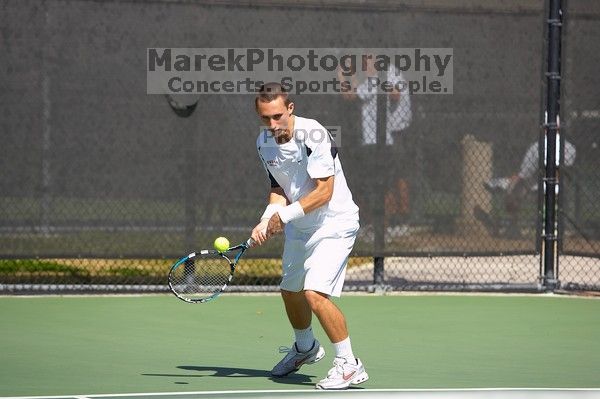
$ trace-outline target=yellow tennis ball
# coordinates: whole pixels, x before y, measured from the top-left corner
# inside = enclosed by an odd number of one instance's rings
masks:
[[[217,251],[222,252],[226,251],[230,246],[229,240],[227,238],[223,237],[218,237],[214,242],[214,247]]]

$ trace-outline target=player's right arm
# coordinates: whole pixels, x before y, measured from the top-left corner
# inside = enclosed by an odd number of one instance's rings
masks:
[[[271,187],[268,198],[268,205],[263,214],[259,223],[252,231],[251,236],[257,245],[262,245],[268,238],[266,233],[268,224],[271,217],[280,209],[286,206],[289,202],[282,188],[280,187]]]

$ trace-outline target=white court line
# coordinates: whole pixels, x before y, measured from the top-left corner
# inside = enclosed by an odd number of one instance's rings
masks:
[[[600,300],[600,295],[586,296],[573,293],[560,294],[552,293],[525,293],[503,292],[463,292],[441,291],[390,291],[383,294],[377,294],[365,291],[343,291],[341,296],[346,297],[352,296],[369,297],[377,298],[382,296],[405,297],[452,297],[456,296],[465,297],[518,297],[541,298],[565,299],[578,300]],[[105,297],[112,298],[121,297],[128,298],[171,297],[172,293],[165,287],[163,292],[118,293],[120,292],[102,293],[69,293],[66,291],[59,293],[50,294],[42,293],[36,294],[16,294],[13,292],[3,290],[6,285],[0,284],[0,300],[5,299],[29,299],[66,298],[96,298]],[[255,296],[259,297],[268,296],[280,296],[279,290],[278,286],[260,286],[259,288],[266,287],[272,291],[225,291],[224,295],[227,297],[240,297]],[[75,396],[69,396],[70,399]],[[0,397],[2,399],[6,397]]]
[[[445,394],[459,398],[456,394],[460,395],[471,394],[467,396],[474,398],[473,394],[481,393],[484,397],[488,398],[490,394],[495,393],[500,394],[504,397],[518,397],[512,395],[506,396],[506,394],[514,394],[525,395],[538,393],[543,394],[551,394],[553,398],[600,398],[600,388],[467,388],[465,389],[352,389],[340,391],[326,391],[310,389],[278,390],[247,390],[213,391],[171,392],[122,393],[110,394],[98,394],[47,396],[28,396],[0,397],[0,399],[81,399],[122,397],[179,396],[193,395],[198,396],[225,395],[258,395],[265,394],[269,395],[292,394],[296,393],[322,395],[327,393],[356,395],[372,393],[379,393],[402,394],[413,394],[419,397],[426,398],[428,394],[437,394],[434,396],[440,398]]]

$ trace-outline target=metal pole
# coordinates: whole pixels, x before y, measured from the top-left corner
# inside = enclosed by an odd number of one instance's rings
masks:
[[[387,158],[386,149],[387,117],[387,102],[388,98],[386,94],[377,92],[376,137],[376,164],[378,173],[376,175],[376,202],[373,207],[374,211],[373,217],[374,239],[374,284],[381,285],[384,283],[384,269],[383,254],[385,247],[385,202],[386,182],[385,175]],[[381,71],[378,76],[380,81],[387,80],[387,75],[386,71]]]
[[[50,230],[51,194],[51,185],[52,181],[51,168],[51,110],[51,100],[50,96],[51,86],[51,81],[49,69],[50,49],[51,44],[50,39],[52,37],[50,33],[50,5],[45,1],[44,27],[45,37],[47,42],[43,43],[42,64],[42,136],[41,177],[40,225],[39,229],[42,234],[48,234]]]
[[[547,114],[545,123],[546,139],[546,160],[544,181],[545,185],[545,209],[544,232],[544,273],[542,283],[546,291],[551,291],[558,287],[559,282],[555,273],[556,244],[557,240],[556,229],[556,188],[558,184],[556,161],[556,142],[558,127],[558,117],[560,109],[560,64],[562,13],[561,8],[561,0],[549,0],[548,37],[548,69],[546,74],[547,80],[547,101],[546,106]]]
[[[196,137],[197,133],[195,124],[190,122],[189,118],[195,110],[199,101],[199,97],[176,97],[166,94],[165,97],[172,110],[178,118],[183,118],[181,125],[184,131],[182,133],[183,141],[182,145],[185,149],[183,152],[183,178],[184,222],[185,226],[184,231],[184,241],[185,251],[189,252],[193,251],[195,246],[196,220],[196,209],[195,204],[196,200],[197,172],[197,162]],[[194,259],[188,259],[185,262],[184,274],[185,272],[187,284],[194,284],[193,278],[195,274],[195,263]]]

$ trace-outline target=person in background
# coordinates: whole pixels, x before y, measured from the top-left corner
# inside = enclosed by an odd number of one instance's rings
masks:
[[[401,157],[406,156],[398,142],[403,131],[410,126],[412,119],[411,100],[407,89],[399,91],[397,87],[408,88],[407,83],[401,72],[392,63],[385,74],[386,78],[395,88],[387,94],[386,103],[387,118],[385,137],[386,155],[385,174],[385,202],[387,233],[391,236],[398,236],[406,232],[408,226],[401,221],[409,213],[409,189]],[[347,100],[359,100],[361,105],[361,121],[360,150],[355,152],[357,156],[357,162],[360,166],[359,170],[361,175],[357,177],[364,188],[356,199],[361,209],[369,210],[364,214],[369,224],[370,208],[379,194],[373,177],[375,161],[377,157],[377,90],[369,80],[378,77],[379,72],[375,67],[373,54],[368,54],[362,57],[362,69],[363,73],[346,76],[338,69],[338,79],[348,82],[352,90],[342,92],[343,98]]]

